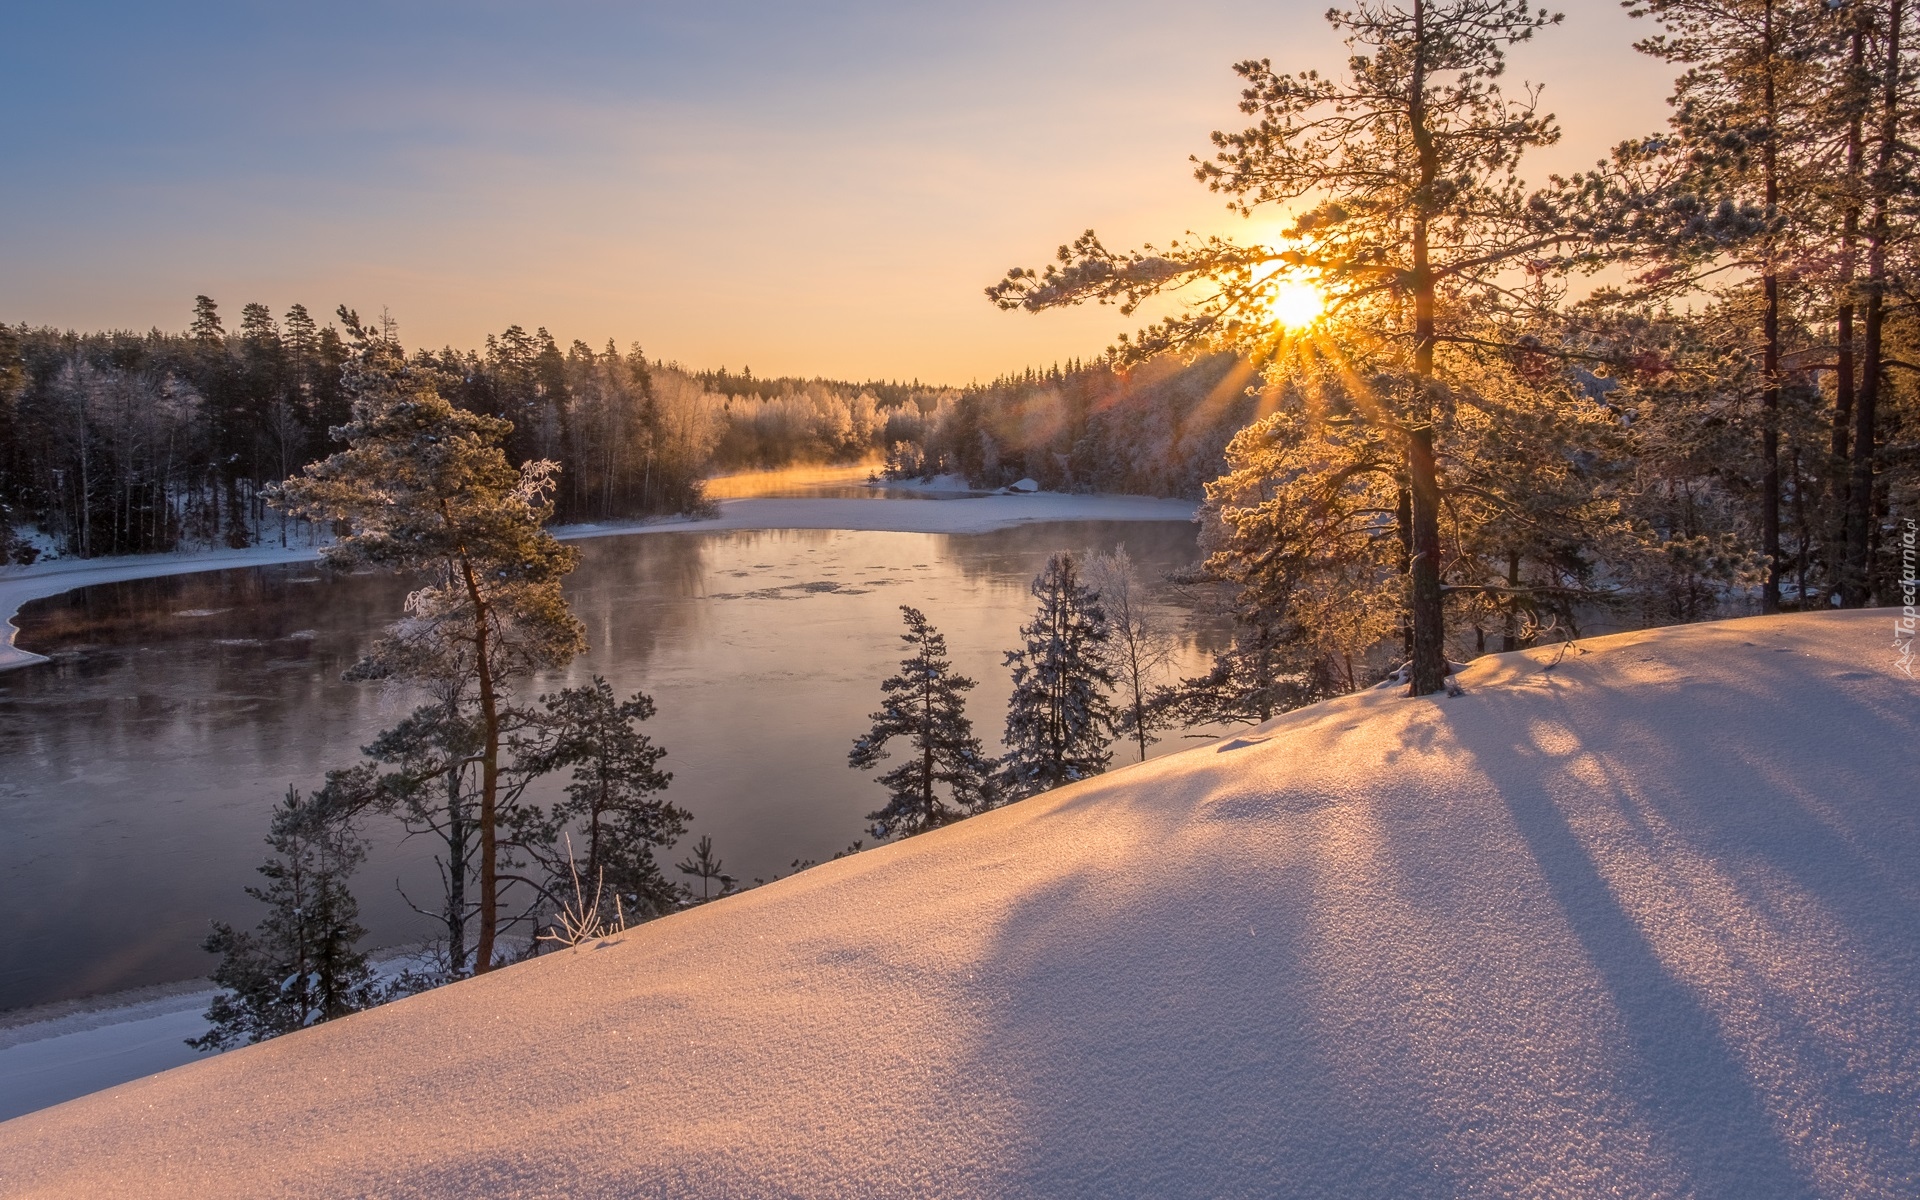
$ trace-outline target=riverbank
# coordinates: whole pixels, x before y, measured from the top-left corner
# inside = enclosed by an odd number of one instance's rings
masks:
[[[0,1121],[194,1061],[200,1054],[186,1044],[186,1039],[204,1034],[208,1027],[204,1014],[216,993],[203,978],[0,1014]]]
[[[206,1012],[219,991],[201,977],[0,1013],[0,1122],[208,1057],[186,1043],[209,1030]],[[370,963],[380,983],[392,982],[403,968],[419,964],[426,947],[409,946],[386,950]]]
[[[855,498],[746,498],[720,501],[716,517],[663,519],[554,527],[555,536],[568,540],[655,532],[769,529],[843,529],[874,532],[975,534],[1022,524],[1070,520],[1161,521],[1191,519],[1198,507],[1191,501],[1124,496],[1039,494],[954,497],[945,499]],[[287,564],[318,559],[318,548],[261,547],[238,550],[211,550],[87,559],[60,559],[29,566],[0,568],[0,671],[45,661],[44,657],[16,646],[13,619],[25,603],[100,584],[199,572]]]

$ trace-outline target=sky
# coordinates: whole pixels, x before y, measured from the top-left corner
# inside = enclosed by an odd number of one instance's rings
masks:
[[[996,311],[982,293],[1012,265],[1035,265],[1089,226],[1115,249],[1195,231],[1254,236],[1280,220],[1231,217],[1190,173],[1212,130],[1242,128],[1233,62],[1263,56],[1282,68],[1340,68],[1344,51],[1321,15],[1328,0],[1055,0],[604,3],[148,3],[0,3],[0,320],[76,328],[185,328],[196,293],[213,296],[234,324],[243,302],[391,312],[407,345],[470,347],[511,324],[547,327],[560,342],[641,344],[650,358],[776,374],[959,383],[1097,353],[1137,322],[1108,308],[1034,315]],[[1564,24],[1512,56],[1511,80],[1542,82],[1566,135],[1523,174],[1580,169],[1620,139],[1660,128],[1672,72],[1630,48],[1648,30],[1608,0],[1572,0]]]

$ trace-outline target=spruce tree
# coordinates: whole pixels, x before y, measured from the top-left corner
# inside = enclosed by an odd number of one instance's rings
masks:
[[[272,816],[268,841],[275,856],[258,869],[269,883],[245,890],[270,909],[253,932],[241,932],[217,922],[204,947],[222,958],[211,979],[223,988],[205,1015],[213,1028],[187,1043],[201,1050],[220,1050],[244,1043],[253,1043],[356,1011],[375,1002],[373,980],[364,954],[355,947],[366,931],[357,923],[357,904],[345,882],[365,856],[365,844],[321,797],[304,798],[292,787]]]
[[[1109,635],[1107,616],[1097,594],[1082,581],[1079,566],[1071,553],[1054,553],[1029,589],[1039,604],[1032,620],[1020,630],[1025,645],[1005,654],[1013,679],[1004,738],[1008,751],[1002,761],[1000,781],[1009,798],[1021,798],[1101,773],[1111,759],[1110,743],[1117,719],[1107,695],[1116,679],[1105,659]]]
[[[886,746],[897,737],[910,743],[911,754],[877,780],[888,791],[888,803],[869,817],[875,838],[912,836],[992,806],[996,798],[991,779],[992,763],[983,752],[965,712],[965,694],[976,682],[953,671],[944,638],[919,610],[900,607],[908,630],[901,636],[910,654],[900,662],[900,672],[882,681],[883,707],[871,715],[873,727],[854,742],[848,766],[867,771],[891,756]]]
[[[348,446],[272,490],[274,504],[309,520],[346,523],[347,532],[324,551],[329,563],[346,568],[370,566],[425,574],[430,582],[408,597],[408,614],[377,644],[360,674],[392,676],[455,692],[476,714],[479,733],[479,919],[475,971],[492,968],[500,923],[502,753],[510,727],[510,686],[515,677],[563,665],[584,647],[582,628],[565,603],[560,584],[578,557],[544,530],[557,466],[545,460],[511,466],[501,448],[513,428],[508,422],[455,409],[439,392],[436,372],[408,361],[388,331],[371,330],[344,308],[339,315],[357,342],[345,383],[353,396],[352,421],[338,432]]]
[[[661,915],[674,909],[680,891],[663,876],[653,856],[654,849],[670,846],[680,837],[691,814],[656,795],[668,787],[672,777],[657,767],[666,752],[634,727],[656,712],[651,698],[640,693],[620,702],[605,679],[596,676],[591,684],[544,697],[542,720],[549,741],[522,759],[525,769],[538,775],[572,766],[564,800],[553,807],[552,819],[560,829],[579,828],[585,857],[561,862],[549,852],[554,887],[599,895],[608,910],[619,897],[624,915]]]

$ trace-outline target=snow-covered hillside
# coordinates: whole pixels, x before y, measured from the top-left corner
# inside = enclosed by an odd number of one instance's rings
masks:
[[[1913,1197],[1920,1181],[1920,695],[1890,667],[1890,614],[1871,611],[1685,627],[1596,640],[1549,671],[1550,651],[1482,659],[1463,674],[1466,696],[1413,700],[1379,690],[1297,712],[1246,735],[1125,770],[537,962],[0,1124],[0,1172],[6,1195],[1236,1197]]]

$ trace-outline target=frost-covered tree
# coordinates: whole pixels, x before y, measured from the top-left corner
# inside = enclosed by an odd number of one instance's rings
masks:
[[[345,374],[354,417],[338,433],[348,446],[273,489],[273,502],[295,516],[343,524],[346,532],[324,551],[330,564],[346,568],[370,566],[425,574],[427,583],[407,598],[407,616],[390,628],[359,671],[363,676],[390,676],[454,690],[476,715],[479,737],[477,972],[494,966],[501,907],[501,773],[512,681],[535,670],[562,666],[584,647],[582,628],[565,604],[560,585],[578,557],[544,530],[557,466],[543,459],[513,468],[501,448],[512,427],[508,422],[456,409],[440,395],[435,371],[407,362],[397,343],[342,310],[340,316],[356,337],[355,357]]]
[[[901,638],[910,654],[900,662],[900,671],[882,682],[883,706],[870,716],[872,728],[855,740],[848,766],[867,771],[893,755],[888,746],[898,738],[908,742],[908,754],[877,780],[888,792],[888,803],[869,816],[875,838],[912,836],[992,806],[996,798],[992,780],[993,762],[985,755],[965,711],[965,693],[977,684],[953,669],[944,638],[918,609],[900,606],[907,627]]]
[[[243,932],[217,922],[204,947],[222,957],[211,978],[222,988],[205,1015],[212,1028],[187,1043],[203,1051],[259,1041],[353,1012],[375,1003],[375,990],[365,954],[355,947],[366,931],[357,923],[358,906],[345,882],[365,857],[365,843],[322,796],[307,798],[291,787],[273,815],[267,840],[274,856],[259,869],[268,884],[245,890],[270,908],[255,930]]]
[[[1117,680],[1107,661],[1109,639],[1108,618],[1098,596],[1083,580],[1079,564],[1071,553],[1055,553],[1029,587],[1038,604],[1032,620],[1021,629],[1023,647],[1005,653],[1013,681],[1004,736],[1007,752],[1001,762],[1000,785],[1009,798],[1018,799],[1096,775],[1108,765],[1117,716],[1107,695]]]
[[[1753,234],[1711,260],[1719,269],[1734,264],[1754,276],[1751,325],[1759,357],[1759,540],[1769,568],[1761,590],[1763,612],[1779,611],[1783,570],[1781,444],[1783,394],[1791,382],[1784,358],[1791,324],[1783,325],[1796,250],[1806,250],[1804,223],[1792,218],[1808,213],[1820,170],[1814,139],[1807,136],[1821,106],[1819,73],[1812,67],[1826,32],[1826,5],[1804,0],[1636,0],[1628,6],[1634,15],[1658,20],[1663,31],[1636,44],[1641,51],[1687,67],[1674,88],[1673,136],[1662,140],[1663,153],[1685,162],[1680,186],[1697,194],[1748,198],[1766,215]]]
[[[1105,662],[1115,679],[1120,701],[1116,729],[1136,742],[1141,762],[1146,758],[1148,745],[1157,740],[1154,733],[1165,726],[1165,716],[1150,702],[1158,678],[1171,660],[1174,648],[1173,634],[1151,607],[1148,592],[1124,546],[1117,546],[1111,554],[1097,554],[1089,558],[1084,576],[1106,612],[1109,635],[1105,650]]]
[[[1368,425],[1384,443],[1407,489],[1405,592],[1413,695],[1440,692],[1447,672],[1441,470],[1449,448],[1453,364],[1442,347],[1480,345],[1494,332],[1472,320],[1476,305],[1501,305],[1513,294],[1502,273],[1543,253],[1567,236],[1558,214],[1525,191],[1514,174],[1523,151],[1557,141],[1558,132],[1530,89],[1517,101],[1499,89],[1507,49],[1560,19],[1521,0],[1370,0],[1327,15],[1352,47],[1345,76],[1277,73],[1265,59],[1236,66],[1246,82],[1241,108],[1257,122],[1243,132],[1214,134],[1217,152],[1197,173],[1244,213],[1263,205],[1298,206],[1283,239],[1275,246],[1242,246],[1222,237],[1115,255],[1088,231],[1042,273],[1018,267],[988,293],[1001,307],[1037,310],[1091,300],[1120,303],[1123,313],[1173,288],[1197,284],[1199,300],[1124,345],[1123,357],[1206,346],[1232,348],[1284,366],[1290,332],[1275,316],[1281,289],[1311,285],[1326,290],[1329,312],[1313,351],[1334,358],[1354,384],[1340,421]]]

